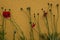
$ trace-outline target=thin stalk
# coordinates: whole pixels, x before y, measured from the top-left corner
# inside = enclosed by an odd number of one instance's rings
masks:
[[[55,28],[57,34],[57,28],[59,17],[59,4],[56,5],[57,9],[57,15],[56,26],[56,30]]]
[[[2,18],[2,31],[3,35],[2,36],[3,36],[3,40],[5,40],[5,36],[4,35],[5,35],[4,26],[4,18]]]
[[[38,20],[36,20],[36,17],[34,12],[34,20],[35,24],[36,24]],[[36,31],[39,35],[39,30],[38,32],[35,28],[34,31]]]
[[[31,13],[31,10],[29,6],[27,9],[27,11],[28,11],[30,16],[29,20],[30,24],[30,31],[31,29],[30,34],[30,40],[34,40],[34,37],[32,25]]]
[[[18,32],[18,27],[22,35],[24,35],[22,30],[19,25],[17,25],[15,21],[11,20],[9,20],[15,27]]]
[[[55,19],[55,15],[53,15],[53,19],[54,29],[55,31],[53,35],[54,35],[54,40],[56,39],[56,35],[55,37],[57,31],[56,30]]]
[[[48,9],[50,13],[51,21],[51,28],[52,26],[53,27],[52,23],[53,25],[53,20],[52,16],[53,18],[52,7],[52,3],[48,5]],[[53,40],[54,40],[54,30],[52,27],[52,34],[53,34],[52,36],[53,38],[50,39]]]
[[[55,25],[55,40],[57,40],[57,28],[59,17],[59,4],[56,5],[57,9],[57,19]]]
[[[39,22],[39,13],[36,15],[38,15],[37,20],[37,28],[39,32],[38,36],[39,34],[39,40],[41,40],[40,37],[41,32]]]
[[[50,12],[51,22],[51,27],[53,26],[52,23],[53,25],[52,21],[53,23],[52,17],[53,13],[52,12],[52,2],[50,5],[48,2],[48,12]],[[54,29],[52,27],[52,31],[54,34]]]
[[[13,36],[13,40],[17,40],[15,39],[16,37],[16,31],[14,31]]]
[[[30,18],[30,31],[31,29],[30,33],[30,37],[31,39],[29,40],[34,40],[34,36],[32,26],[31,16]]]
[[[53,25],[52,21],[53,23],[52,17],[53,13],[52,12],[52,3],[50,6],[51,8],[49,10],[51,18],[51,26],[53,26],[52,23]],[[52,27],[52,32],[54,32],[53,28]]]
[[[46,24],[48,32],[48,34],[49,40],[51,40],[50,33],[48,21],[47,17],[45,18],[46,20]]]
[[[3,16],[1,14],[2,20],[2,39],[5,40],[5,27],[4,29],[5,25],[5,20]],[[1,8],[2,10],[3,13],[3,8]],[[6,9],[5,10],[6,12]]]
[[[52,23],[53,24],[52,14],[53,16],[52,9],[49,9],[50,14],[51,18],[51,27],[53,27]],[[54,40],[54,29],[52,28],[53,40]]]
[[[43,16],[45,19],[44,21],[46,20],[46,22],[44,22],[46,24],[46,27],[48,31],[48,36],[49,40],[51,40],[50,34],[49,25],[47,17],[47,12],[46,14],[45,10],[42,9],[43,13],[44,13]]]
[[[56,27],[59,19],[59,4],[55,5],[57,6],[57,16],[56,25]]]
[[[20,32],[24,38],[25,38],[24,34],[22,30],[18,24],[17,25],[13,17],[11,16],[10,20],[9,18],[8,20],[13,24],[17,31],[18,31],[19,28]],[[14,21],[13,22],[13,20],[14,20]]]

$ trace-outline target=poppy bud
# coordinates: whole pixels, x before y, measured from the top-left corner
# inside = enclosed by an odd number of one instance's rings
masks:
[[[49,6],[49,3],[48,4]]]
[[[50,12],[53,10],[49,9]]]
[[[50,5],[52,6],[52,2]]]
[[[36,14],[39,15],[39,13]]]
[[[30,7],[26,7],[28,8],[26,9],[30,11],[32,9]]]
[[[1,7],[2,11],[4,8],[5,7]]]
[[[47,17],[47,12],[44,12],[43,16],[46,17]]]
[[[23,9],[24,8],[20,8],[21,12]]]
[[[16,32],[17,31],[14,31],[14,35]]]
[[[11,9],[8,10],[11,11]]]
[[[35,23],[33,23],[32,26],[33,29],[35,27]]]
[[[34,14],[34,19],[35,17],[35,12]]]
[[[60,4],[55,5],[58,7],[59,5]]]

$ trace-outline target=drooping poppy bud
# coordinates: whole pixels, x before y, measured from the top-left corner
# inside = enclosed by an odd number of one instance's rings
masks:
[[[43,11],[43,7],[41,10]]]
[[[32,26],[33,29],[35,27],[35,23],[33,23]]]
[[[2,11],[4,8],[5,7],[1,7]]]
[[[21,12],[23,9],[24,8],[20,8]]]
[[[16,31],[14,31],[14,34],[16,34]]]
[[[49,9],[50,13],[52,10],[53,9]]]
[[[34,14],[34,19],[35,17],[35,12]]]
[[[52,6],[52,3],[49,5]]]
[[[9,18],[10,16],[10,11],[6,11],[6,8],[4,12],[3,10],[3,14],[2,14],[4,18]]]
[[[30,7],[26,7],[28,8],[26,9],[30,11],[32,9]]]
[[[49,2],[48,5],[50,5]]]
[[[36,14],[39,15],[39,13]]]
[[[8,10],[11,11],[11,9]]]
[[[47,17],[47,12],[44,11],[44,12],[43,16],[46,17]]]
[[[60,4],[56,4],[57,8],[59,5]]]

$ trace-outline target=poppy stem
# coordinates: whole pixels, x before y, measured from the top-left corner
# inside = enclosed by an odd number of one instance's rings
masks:
[[[34,19],[35,25],[37,23],[36,16],[34,12]],[[34,30],[39,34],[39,33],[35,28]]]
[[[4,17],[2,20],[2,26],[3,36],[3,40],[4,40]]]
[[[54,27],[54,35],[53,33],[54,37],[53,36],[54,39],[55,40],[56,35],[55,37],[56,34],[56,30],[55,19],[55,15],[53,15],[53,19]]]
[[[39,32],[39,40],[40,40],[41,28],[40,30],[39,19],[39,13],[37,13],[38,17],[37,18],[37,28]]]
[[[3,16],[1,14],[2,20],[2,39],[5,40],[5,20]],[[3,9],[2,7],[2,11],[3,13]]]
[[[48,36],[50,40],[51,40],[50,33],[48,21],[47,17],[45,18],[46,20],[46,24],[48,32]]]
[[[31,8],[29,6],[27,9],[28,13],[29,11],[30,19],[29,17],[30,25],[30,31],[31,29],[30,34],[30,40],[34,40],[34,36],[33,32],[32,25],[31,13]]]
[[[15,40],[16,36],[16,31],[14,31],[13,36],[13,40]]]
[[[54,30],[52,26],[53,26],[53,19],[52,15],[53,17],[52,9],[53,8],[49,9],[50,14],[51,18],[51,25],[52,29],[53,39],[54,40]]]
[[[25,38],[25,36],[22,30],[18,24],[17,25],[12,15],[10,18],[11,19],[8,19],[14,26],[18,32],[18,29],[24,38]],[[13,22],[13,20],[14,20],[14,21]]]
[[[51,27],[53,26],[52,23],[53,25],[52,21],[53,23],[52,16],[53,18],[52,7],[52,3],[48,5],[48,12],[50,12],[51,20]],[[52,31],[54,34],[54,29],[52,27]]]
[[[56,30],[57,32],[57,28],[59,16],[59,4],[55,5],[57,6],[57,15],[56,26]]]

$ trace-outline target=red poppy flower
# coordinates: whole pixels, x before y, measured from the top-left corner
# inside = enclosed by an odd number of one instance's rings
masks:
[[[5,18],[9,18],[10,16],[10,12],[8,11],[3,11],[3,17]]]
[[[36,27],[35,26],[34,22],[32,25],[32,28]]]

